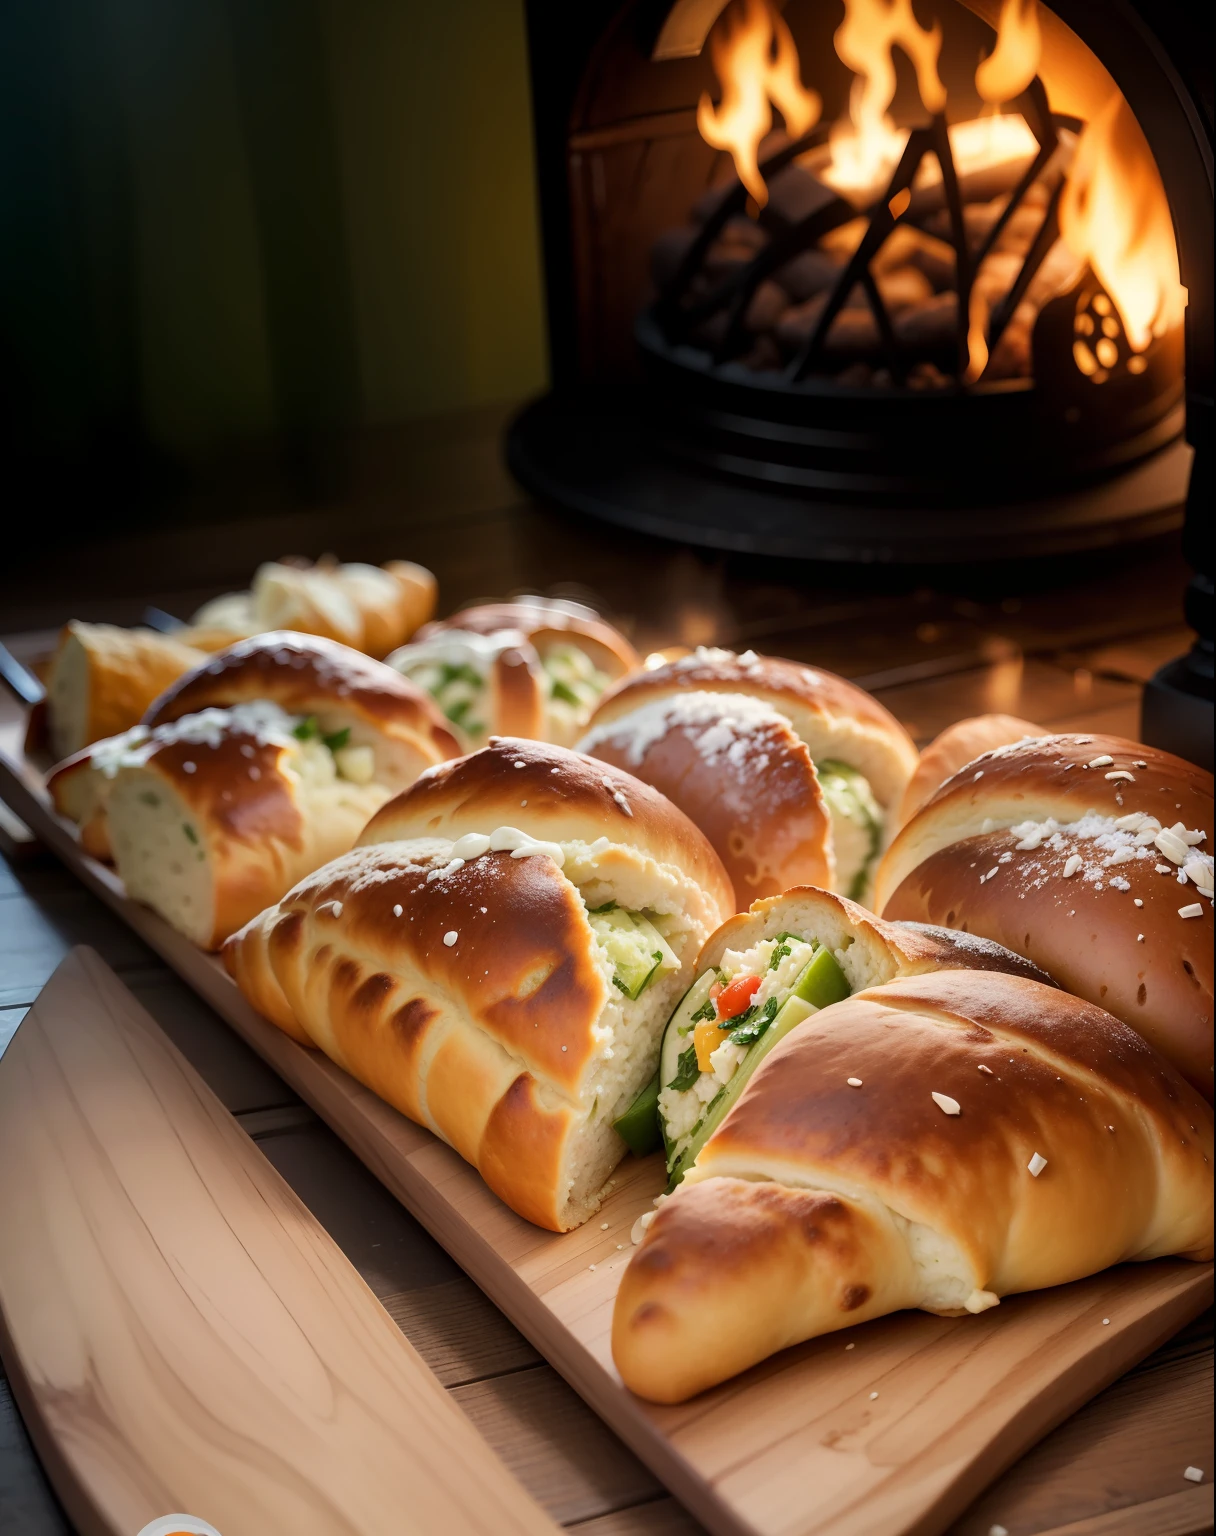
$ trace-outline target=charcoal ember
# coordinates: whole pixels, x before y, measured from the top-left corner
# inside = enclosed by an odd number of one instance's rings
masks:
[[[842,309],[835,317],[825,339],[823,351],[825,358],[836,360],[865,360],[874,358],[880,353],[881,343],[877,323],[863,296],[862,305],[850,305]],[[788,309],[777,322],[774,332],[779,347],[789,356],[801,351],[816,328],[827,304],[828,295],[821,294]]]
[[[663,290],[672,282],[684,259],[699,233],[697,227],[689,225],[675,227],[661,232],[651,245],[650,266],[652,280],[658,289]]]
[[[892,269],[876,276],[875,283],[883,302],[889,313],[894,314],[933,297],[934,289],[928,278],[915,267],[909,265]]]
[[[905,351],[913,353],[942,353],[956,343],[958,323],[958,296],[953,291],[938,294],[904,310],[892,318],[892,327],[897,340]]]
[[[816,213],[837,199],[838,195],[804,167],[794,162],[782,169],[767,182],[769,197],[761,216],[767,221],[776,220],[792,226]]]
[[[887,239],[871,263],[871,268],[876,276],[888,271],[905,266],[914,267],[926,277],[936,292],[953,286],[955,279],[955,256],[953,247],[944,241],[908,224],[899,224]]]
[[[712,242],[707,251],[703,263],[703,272],[716,283],[738,275],[754,260],[757,253],[754,248],[723,239]]]
[[[789,307],[788,295],[777,284],[765,279],[757,287],[749,301],[743,317],[743,329],[752,335],[759,335],[772,330]],[[728,332],[731,307],[729,301],[690,331],[690,340],[696,345],[715,352],[725,340]]]
[[[953,381],[933,363],[928,361],[918,362],[906,375],[906,383],[910,388],[922,390],[948,388]]]
[[[735,215],[728,219],[723,226],[719,236],[722,240],[757,251],[769,243],[769,235],[758,223],[744,215]]]
[[[781,285],[794,301],[800,302],[812,297],[830,287],[844,268],[845,259],[841,254],[810,248],[800,253],[773,274],[774,280]]]
[[[1038,312],[1037,305],[1023,301],[1017,307],[992,352],[983,377],[987,380],[1002,380],[1030,376],[1032,372],[1031,344],[1034,325]]]

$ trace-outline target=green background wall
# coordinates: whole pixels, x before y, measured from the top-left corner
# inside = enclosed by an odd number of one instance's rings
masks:
[[[101,436],[150,443],[172,460],[199,461],[239,439],[386,423],[524,395],[542,386],[545,365],[522,0],[41,0],[5,10],[0,21],[0,379],[7,437],[62,453]]]

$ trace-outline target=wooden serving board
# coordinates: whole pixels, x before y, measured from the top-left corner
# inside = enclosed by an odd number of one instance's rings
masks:
[[[1012,1299],[976,1318],[942,1319],[918,1312],[903,1313],[799,1346],[678,1408],[644,1404],[623,1387],[612,1363],[609,1338],[615,1288],[632,1251],[629,1231],[664,1183],[660,1158],[624,1160],[600,1215],[576,1232],[558,1235],[539,1230],[508,1211],[454,1152],[359,1085],[320,1053],[302,1048],[251,1010],[217,961],[197,950],[149,910],[129,901],[112,871],[81,854],[73,830],[52,812],[31,765],[0,753],[0,797],[279,1072],[453,1256],[539,1350],[708,1528],[726,1536],[933,1536],[1034,1442],[1211,1303],[1213,1269],[1176,1260],[1125,1266],[1072,1285]]]
[[[227,1536],[398,1536],[405,1522],[419,1536],[557,1536],[557,1528],[508,1473],[402,1335],[346,1258],[150,1017],[94,952],[77,948],[63,961],[19,1026],[0,1063],[0,1354],[53,1482],[78,1529],[88,1536],[131,1536],[150,1521],[181,1511],[212,1522]]]

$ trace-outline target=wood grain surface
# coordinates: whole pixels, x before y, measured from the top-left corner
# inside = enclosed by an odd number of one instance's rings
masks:
[[[429,1535],[552,1532],[553,1524],[494,1457],[331,1240],[142,1008],[93,952],[78,948],[66,958],[9,1040],[0,1067],[0,1352],[31,1432],[68,1513],[85,1536],[129,1536],[158,1515],[185,1510],[212,1521],[227,1536],[396,1536],[405,1528]]]
[[[630,1255],[629,1229],[663,1184],[659,1159],[625,1161],[601,1216],[576,1232],[557,1236],[534,1228],[500,1205],[469,1166],[426,1131],[403,1118],[318,1053],[301,1048],[251,1010],[222,969],[145,908],[128,902],[114,874],[81,854],[70,829],[56,818],[28,775],[0,758],[0,788],[23,819],[278,1071],[437,1239],[537,1348],[710,1530],[732,1536],[812,1536],[816,1532],[927,1533],[941,1530],[1023,1451],[1210,1303],[1212,1268],[1171,1261],[1116,1269],[1075,1285],[1010,1300],[976,1319],[947,1320],[909,1312],[798,1347],[679,1408],[655,1408],[625,1392],[611,1363],[608,1335],[616,1283]]]

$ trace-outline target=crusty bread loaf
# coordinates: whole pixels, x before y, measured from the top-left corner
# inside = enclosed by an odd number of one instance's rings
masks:
[[[878,909],[890,917],[946,924],[1004,943],[1043,965],[1064,988],[1103,1007],[1140,1032],[1209,1099],[1213,1096],[1212,775],[1166,753],[1115,736],[1044,736],[985,754],[947,781],[902,830],[884,858],[878,877]]]
[[[627,678],[604,697],[577,747],[653,783],[705,831],[732,875],[741,906],[796,884],[824,885],[867,899],[872,864],[916,761],[915,747],[899,723],[870,696],[840,677],[787,660],[706,648]],[[843,764],[866,780],[883,827],[871,827],[844,809],[835,793],[822,795],[815,764]]]
[[[206,659],[202,652],[173,637],[146,630],[72,621],[64,628],[49,669],[47,684],[48,729],[51,748],[56,758],[64,758],[95,741],[136,726],[151,702],[174,680]]]
[[[995,713],[963,719],[947,727],[921,752],[917,768],[905,788],[898,819],[901,826],[922,806],[926,803],[944,782],[984,752],[1043,734],[1042,728],[1014,716]]]
[[[374,783],[382,788],[366,815],[390,795],[410,785],[425,768],[459,751],[458,742],[427,695],[391,669],[351,649],[317,637],[273,632],[238,642],[196,666],[150,704],[139,727],[113,750],[79,752],[57,765],[48,778],[48,789],[58,810],[80,826],[82,846],[95,858],[111,857],[105,806],[123,750],[140,748],[150,734],[189,715],[263,703],[275,704],[306,733],[313,721],[317,737],[342,740],[343,772],[349,782]]]
[[[200,947],[214,949],[308,872],[351,847],[364,823],[392,792],[382,781],[353,782],[337,774],[334,754],[316,737],[301,741],[292,734],[292,718],[267,705],[247,705],[192,714],[157,728],[141,743],[117,750],[104,770],[95,762],[93,774],[110,773],[106,803],[108,837],[117,871],[131,897],[151,906]]]
[[[577,737],[604,689],[640,664],[638,656],[624,636],[583,605],[563,600],[524,596],[514,601],[479,605],[421,627],[413,642],[388,657],[389,663],[430,689],[470,747],[480,747],[491,733],[546,739],[568,746]]]
[[[237,640],[271,630],[291,630],[334,640],[379,659],[405,642],[433,613],[438,589],[434,576],[423,567],[407,561],[390,561],[383,567],[359,563],[339,563],[330,557],[313,564],[302,561],[268,562],[259,567],[249,592],[226,594],[207,603],[197,612],[187,633],[192,642],[207,650],[221,649]]]
[[[652,1401],[679,1402],[789,1345],[910,1306],[948,1315],[984,1310],[1011,1293],[1066,1283],[1116,1263],[1176,1255],[1204,1261],[1212,1256],[1210,1107],[1135,1033],[1088,1003],[1014,975],[955,970],[897,979],[822,1010],[782,1039],[766,1057],[678,1190],[661,1204],[620,1283],[613,1322],[613,1356],[627,1386]]]
[[[659,1036],[706,936],[734,906],[730,884],[710,847],[685,817],[648,787],[557,747],[498,738],[483,751],[436,768],[373,817],[354,852],[310,876],[225,946],[226,963],[252,1005],[298,1038],[306,1038],[393,1105],[449,1142],[514,1210],[542,1226],[562,1231],[585,1220],[597,1206],[607,1177],[625,1149],[611,1125],[653,1072]],[[592,918],[612,902],[655,922],[678,963],[634,997],[613,984],[614,966],[596,936]]]

